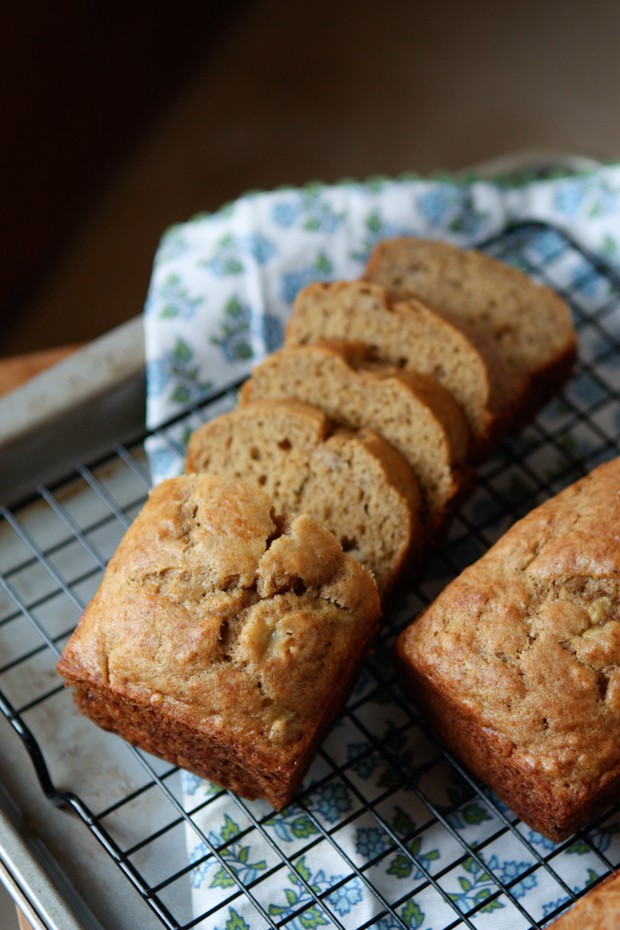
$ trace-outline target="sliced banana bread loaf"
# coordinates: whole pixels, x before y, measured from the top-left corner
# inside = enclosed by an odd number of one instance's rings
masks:
[[[366,278],[385,287],[395,299],[412,295],[468,325],[482,329],[493,339],[503,357],[512,382],[511,392],[514,398],[515,418],[522,421],[529,417],[560,389],[571,373],[576,355],[576,340],[570,311],[564,300],[550,288],[539,285],[522,272],[476,250],[464,250],[448,243],[407,237],[385,240],[375,249],[368,263]]]
[[[367,281],[310,284],[299,293],[286,329],[285,345],[290,346],[334,339],[361,342],[370,347],[375,358],[405,370],[413,370],[434,378],[450,393],[461,407],[471,429],[477,450],[484,451],[503,422],[507,392],[507,385],[503,362],[493,343],[479,334],[471,335],[445,317],[414,299],[392,302],[384,288]]]
[[[243,406],[211,421],[196,431],[190,438],[186,466],[188,472],[204,471],[255,482],[270,496],[279,512],[294,514],[307,513],[332,532],[347,553],[367,567],[374,575],[382,596],[390,590],[412,550],[423,543],[424,532],[420,519],[421,497],[416,477],[406,460],[383,439],[370,430],[353,431],[335,428],[323,412],[311,406],[293,401],[263,401]]]
[[[600,467],[520,520],[476,563],[466,570],[400,635],[397,644],[398,662],[415,700],[447,745],[527,823],[555,841],[568,836],[620,796],[620,457]]]
[[[368,572],[344,554],[335,539],[306,515],[291,521],[275,516],[272,501],[255,486],[207,475],[172,478],[157,487],[123,539],[58,664],[82,712],[104,728],[113,730],[138,746],[250,798],[263,797],[280,810],[296,791],[319,743],[340,708],[357,669],[376,632],[380,610],[376,585]]]
[[[371,362],[368,348],[361,343],[326,342],[286,348],[272,354],[256,368],[240,392],[240,403],[259,400],[293,398],[320,408],[336,423],[355,429],[367,426],[383,437],[407,459],[417,476],[424,499],[427,521],[434,526],[441,526],[470,480],[472,470],[465,465],[469,444],[469,431],[462,411],[449,393],[431,378],[412,371],[404,372],[387,365]]]

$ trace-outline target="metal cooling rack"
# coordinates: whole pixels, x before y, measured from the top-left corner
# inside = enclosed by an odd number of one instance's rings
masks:
[[[59,892],[67,910],[54,917],[34,884],[24,890],[49,927],[83,926],[252,929],[256,927],[419,928],[542,927],[620,863],[620,809],[618,805],[576,836],[557,846],[534,834],[440,747],[394,681],[390,655],[395,634],[466,565],[484,552],[516,519],[603,460],[620,454],[620,278],[557,231],[536,223],[516,227],[482,246],[485,250],[555,288],[572,304],[582,358],[570,387],[520,436],[507,440],[492,461],[481,467],[477,492],[457,516],[444,547],[413,588],[386,617],[381,636],[337,725],[325,742],[295,803],[278,817],[262,802],[248,802],[201,782],[99,730],[79,716],[53,667],[85,604],[97,588],[108,559],[147,496],[150,480],[144,443],[151,442],[180,457],[189,431],[234,403],[234,388],[210,398],[205,404],[134,445],[118,445],[102,460],[79,468],[63,482],[38,489],[20,505],[0,511],[0,709],[18,738],[2,737],[0,792],[12,803],[17,835],[35,833],[42,842],[8,864],[28,877],[37,862]]]

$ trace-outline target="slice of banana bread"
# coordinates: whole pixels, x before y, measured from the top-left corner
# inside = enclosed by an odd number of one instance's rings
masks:
[[[306,515],[290,520],[275,516],[271,500],[255,486],[206,474],[172,478],[155,488],[139,516],[130,527],[109,564],[100,587],[63,652],[57,668],[71,687],[80,710],[102,727],[115,731],[136,745],[250,798],[264,797],[278,810],[287,804],[298,787],[320,741],[342,705],[355,672],[376,633],[380,610],[377,589],[369,573],[346,555],[331,534]]]
[[[480,328],[492,338],[501,353],[510,376],[516,421],[524,422],[558,391],[571,374],[576,355],[576,339],[569,307],[554,291],[535,282],[522,272],[476,250],[463,250],[449,243],[406,237],[382,241],[371,256],[366,271],[366,278],[385,287],[395,299],[411,295],[473,327]]]
[[[509,530],[479,561],[466,570],[400,635],[397,644],[398,663],[415,700],[447,745],[527,823],[555,841],[567,837],[620,795],[620,457],[600,467],[529,514]]]
[[[286,329],[285,346],[307,344],[325,340],[343,340],[363,343],[370,347],[376,359],[404,370],[412,370],[434,378],[450,393],[462,408],[472,433],[476,452],[485,453],[506,417],[507,380],[503,361],[492,342],[482,335],[469,333],[446,317],[414,299],[392,302],[385,289],[378,285],[362,281],[311,284],[299,293]]]
[[[465,464],[469,445],[469,431],[461,409],[449,393],[434,380],[415,372],[403,372],[390,366],[369,361],[369,348],[359,343],[326,342],[286,348],[272,354],[256,368],[240,392],[241,404],[264,399],[296,399],[320,408],[336,423],[355,429],[368,427],[383,437],[407,459],[417,476],[424,499],[427,519],[431,526],[438,527],[445,523],[456,502],[471,483],[471,469]]]
[[[325,414],[312,406],[292,401],[267,401],[245,405],[210,421],[191,435],[185,468],[189,472],[204,471],[255,482],[270,496],[279,512],[293,514],[308,513],[334,534],[346,552],[366,566],[374,575],[383,597],[389,591],[415,548],[422,544],[424,532],[420,519],[421,497],[416,477],[405,459],[384,440],[370,430],[353,431],[334,427]]]

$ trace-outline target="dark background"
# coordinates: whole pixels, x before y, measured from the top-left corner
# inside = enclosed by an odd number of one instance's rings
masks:
[[[166,227],[255,188],[407,171],[455,170],[510,152],[533,149],[582,154],[604,159],[620,155],[620,55],[620,5],[616,2],[521,2],[419,3],[403,0],[243,0],[171,4],[32,0],[0,13],[1,174],[4,238],[0,268],[0,356],[86,341],[142,311],[157,242]]]

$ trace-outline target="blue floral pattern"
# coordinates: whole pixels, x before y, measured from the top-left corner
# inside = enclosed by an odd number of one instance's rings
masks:
[[[364,827],[356,830],[356,838],[355,845],[356,851],[360,856],[369,861],[381,855],[390,845],[390,840],[388,834],[378,827]]]
[[[287,195],[282,196],[274,205],[272,209],[272,220],[278,227],[287,230],[297,227],[304,231],[329,234],[335,231],[344,221],[344,213],[335,209],[322,186],[310,186],[300,191],[294,191]]]
[[[264,264],[276,255],[276,249],[271,240],[262,234],[252,234],[242,235],[226,234],[217,241],[213,254],[201,263],[216,276],[222,278],[241,275],[245,272],[247,263],[249,259],[260,265]]]
[[[317,817],[331,825],[339,821],[343,815],[352,810],[353,804],[350,790],[343,781],[334,781],[317,787],[313,792],[309,808]]]
[[[282,340],[282,325],[277,318],[267,313],[259,314],[253,312],[249,305],[242,302],[234,293],[223,307],[223,316],[219,334],[210,337],[212,344],[221,348],[225,359],[231,363],[253,359],[256,355],[260,357],[278,346]],[[259,350],[255,348],[258,340]]]
[[[452,185],[444,183],[431,186],[420,194],[417,201],[419,211],[431,228],[471,236],[477,236],[484,225],[487,218],[486,212],[478,208],[473,191],[469,188],[462,185]]]
[[[302,840],[306,840],[320,834],[320,830],[313,821],[304,811],[295,805],[291,805],[280,812],[278,816],[270,817],[263,822],[266,829],[272,828],[274,833],[279,840],[287,844]]]
[[[587,178],[579,177],[570,177],[557,183],[555,188],[553,204],[559,214],[569,217],[574,217],[579,214],[592,218],[616,214],[620,187],[613,185],[597,174]]]
[[[209,847],[202,841],[197,844],[189,854],[189,863],[200,863],[192,870],[191,880],[193,888],[199,888],[205,883],[211,888],[225,888],[236,887],[237,879],[246,885],[256,880],[267,867],[266,859],[252,858],[252,843],[235,841],[240,831],[240,826],[229,814],[225,814],[223,823],[218,833],[212,830],[208,834],[207,838],[212,847],[220,849],[221,861],[210,853]]]
[[[568,390],[539,416],[536,426],[506,444],[506,463],[489,473],[489,492],[483,488],[466,504],[446,543],[453,564],[463,567],[504,531],[511,519],[538,503],[541,475],[559,490],[568,480],[575,462],[593,463],[617,450],[620,411],[607,388],[620,388],[616,345],[620,334],[620,292],[579,252],[567,250],[564,229],[590,250],[620,266],[620,168],[610,167],[588,176],[528,183],[524,188],[506,188],[489,182],[383,178],[250,195],[209,216],[197,217],[166,234],[157,255],[145,313],[149,424],[155,427],[207,392],[246,374],[252,364],[279,345],[291,305],[300,288],[313,281],[356,277],[375,243],[390,235],[417,234],[472,245],[503,230],[508,218],[550,221],[557,229],[535,226],[516,233],[510,257],[518,267],[571,296],[584,365]],[[504,827],[515,816],[490,793],[478,797],[403,712],[401,702],[394,700],[388,636],[358,680],[349,707],[316,760],[296,802],[277,814],[263,802],[238,802],[218,788],[184,772],[182,802],[207,842],[187,829],[187,881],[191,886],[194,916],[206,930],[261,930],[270,920],[297,930],[341,924],[348,928],[440,930],[467,913],[480,928],[507,930],[514,925],[517,905],[539,923],[569,902],[566,887],[577,894],[620,861],[620,816],[616,815],[572,842],[558,846],[517,822],[514,832]],[[155,481],[181,470],[184,437],[180,427],[178,449],[154,440],[148,450]],[[416,593],[385,619],[397,630],[423,603]],[[444,565],[433,566],[421,586],[426,596],[434,596],[449,579]],[[249,886],[263,915],[237,890]]]
[[[479,908],[483,914],[504,907],[494,896],[498,890],[497,882],[493,878],[474,858],[468,857],[462,865],[462,870],[465,874],[458,875],[459,892],[449,892],[449,897],[463,913],[467,913],[474,908]]]
[[[191,402],[196,401],[207,392],[212,385],[210,381],[202,379],[199,366],[196,362],[194,350],[183,337],[178,337],[170,350],[162,357],[147,361],[147,383],[148,397],[158,399],[168,392],[171,402],[183,407]]]
[[[381,216],[379,210],[373,210],[364,217],[362,229],[362,239],[360,245],[351,252],[351,257],[362,265],[366,263],[372,251],[379,242],[385,239],[411,234],[411,229],[404,226],[398,226]]]
[[[316,281],[326,281],[332,278],[334,270],[333,264],[325,252],[321,250],[312,262],[303,265],[293,270],[284,272],[282,276],[281,291],[282,298],[285,303],[291,305],[300,290],[307,285]]]
[[[292,918],[286,925],[297,930],[313,930],[313,928],[330,925],[328,914],[314,902],[313,891],[318,897],[338,885],[341,886],[327,896],[327,901],[332,909],[340,916],[348,914],[354,906],[362,901],[363,895],[359,880],[355,879],[346,885],[340,885],[344,876],[337,874],[330,874],[321,869],[313,871],[307,866],[305,858],[301,857],[295,864],[295,870],[288,873],[287,884],[284,889],[281,902],[273,902],[269,905],[268,914],[279,921]]]
[[[190,296],[187,288],[183,285],[181,276],[176,273],[170,273],[157,288],[153,286],[150,290],[145,308],[145,313],[157,312],[162,319],[170,319],[193,320],[198,308],[204,301],[204,296]]]

